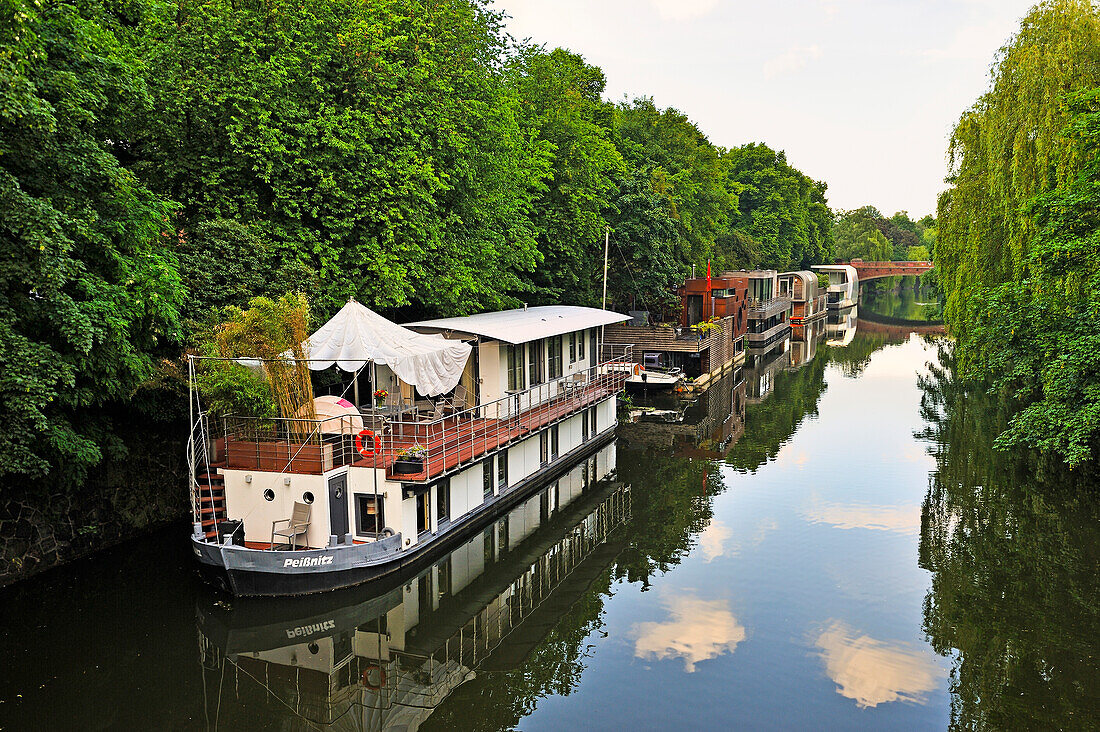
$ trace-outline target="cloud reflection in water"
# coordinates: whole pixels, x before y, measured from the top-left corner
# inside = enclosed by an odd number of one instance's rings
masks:
[[[705,600],[692,595],[683,595],[663,602],[669,611],[670,619],[663,622],[648,622],[638,623],[633,626],[632,633],[635,637],[635,657],[662,660],[673,658],[683,658],[686,673],[694,673],[696,663],[735,651],[736,646],[747,637],[745,629],[735,618],[729,608],[729,600]]]
[[[903,644],[889,644],[864,635],[858,635],[854,629],[840,621],[834,621],[820,634],[816,642],[826,666],[826,673],[837,685],[836,692],[843,696],[855,700],[859,708],[874,707],[882,703],[901,701],[923,703],[927,693],[936,689],[945,671],[926,655]]]

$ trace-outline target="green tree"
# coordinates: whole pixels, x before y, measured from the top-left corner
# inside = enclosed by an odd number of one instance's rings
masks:
[[[1046,0],[1030,10],[1016,35],[998,54],[991,87],[961,118],[952,133],[949,152],[951,188],[940,196],[937,217],[937,238],[934,255],[946,297],[945,317],[954,334],[965,341],[971,303],[984,299],[983,288],[1027,277],[1029,248],[1037,230],[1034,218],[1027,213],[1027,204],[1036,196],[1074,178],[1080,168],[1078,155],[1070,141],[1061,134],[1068,118],[1066,92],[1100,85],[1100,14],[1088,0]],[[965,370],[970,356],[965,349],[959,354]]]
[[[1077,177],[1039,197],[1029,209],[1037,233],[1030,243],[1026,278],[986,290],[983,300],[974,304],[966,345],[972,358],[982,365],[980,374],[995,378],[995,383],[1020,401],[1020,409],[996,443],[1002,447],[1029,446],[1060,455],[1072,466],[1093,459],[1100,434],[1100,336],[1095,329],[1100,313],[1100,88],[1077,94],[1072,101],[1071,134],[1084,165]]]
[[[149,5],[133,35],[148,65],[156,104],[144,122],[133,150],[146,182],[182,204],[176,224],[182,238],[217,269],[231,268],[232,239],[242,234],[262,244],[254,258],[265,281],[316,279],[318,312],[329,312],[352,296],[378,308],[416,303],[425,309],[465,312],[507,305],[536,259],[534,233],[528,217],[534,190],[546,173],[546,154],[517,123],[518,104],[500,64],[510,51],[498,13],[479,0],[387,0],[369,3],[327,0],[305,4],[184,0]],[[226,293],[191,292],[195,301],[242,305],[246,293],[230,284]],[[233,221],[238,230],[228,239],[216,237],[220,221]]]
[[[0,474],[46,477],[55,485],[77,491],[89,468],[123,447],[114,434],[109,407],[127,403],[154,371],[158,355],[177,338],[180,284],[165,225],[171,210],[168,202],[150,192],[121,162],[128,157],[131,119],[152,107],[141,66],[110,30],[118,22],[96,1],[45,5],[19,0],[0,9],[0,247],[5,265],[0,268],[0,416],[5,424],[0,437]]]
[[[826,184],[813,180],[788,164],[785,153],[775,151],[763,144],[752,143],[726,152],[723,157],[732,187],[740,191],[736,209],[732,216],[729,234],[721,241],[720,250],[729,268],[762,266],[781,270],[806,268],[829,260],[833,252],[833,227],[825,196]]]
[[[693,263],[703,268],[714,255],[715,243],[727,230],[731,214],[737,203],[737,187],[731,185],[725,172],[720,150],[710,143],[704,133],[681,112],[672,108],[659,110],[651,98],[639,98],[630,103],[619,103],[615,116],[615,141],[623,157],[632,169],[649,178],[652,189],[665,203],[666,208],[677,228],[676,257],[685,268]]]
[[[870,207],[847,212],[840,212],[835,219],[834,230],[834,252],[836,257],[846,261],[857,258],[867,261],[888,261],[893,259],[893,247],[876,225],[873,210],[869,211]]]
[[[611,105],[601,100],[606,81],[602,70],[586,63],[582,57],[560,48],[548,53],[540,48],[528,48],[515,61],[511,80],[519,100],[518,114],[525,129],[531,129],[539,144],[551,151],[550,173],[533,205],[531,216],[542,262],[530,278],[533,288],[532,299],[539,303],[599,304],[605,219],[603,211],[610,206],[617,179],[628,171],[611,138]]]

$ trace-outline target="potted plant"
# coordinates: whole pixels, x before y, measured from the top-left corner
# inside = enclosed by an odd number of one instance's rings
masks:
[[[376,407],[383,407],[385,400],[388,396],[388,391],[383,389],[379,389],[372,393],[374,398]]]
[[[424,461],[426,453],[426,448],[419,444],[414,444],[401,449],[396,454],[396,459],[393,466],[394,473],[400,475],[408,475],[423,472],[424,468]]]

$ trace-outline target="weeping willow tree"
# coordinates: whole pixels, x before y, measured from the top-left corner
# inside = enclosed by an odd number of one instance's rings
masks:
[[[990,91],[961,118],[951,141],[952,188],[941,196],[935,259],[946,298],[945,319],[958,339],[957,360],[964,379],[987,382],[1014,404],[1012,419],[996,441],[997,448],[1036,448],[1078,467],[1100,456],[1100,340],[1095,331],[1100,311],[1100,266],[1096,257],[1100,201],[1100,35],[1100,8],[1083,0],[1058,0],[1037,5],[1026,17],[1017,36],[1000,52]]]
[[[950,189],[941,195],[938,207],[939,230],[934,256],[946,297],[945,318],[953,333],[965,341],[973,304],[982,300],[985,289],[1007,282],[1024,280],[1028,274],[1029,245],[1036,233],[1036,225],[1026,208],[1035,197],[1073,178],[1081,168],[1074,144],[1063,135],[1068,119],[1067,93],[1100,85],[1100,14],[1089,0],[1051,0],[1035,6],[1023,20],[1018,34],[998,53],[992,72],[992,86],[960,119],[949,142]],[[959,356],[964,367],[968,366],[966,350]]]
[[[310,334],[310,309],[306,298],[300,294],[287,294],[277,300],[261,297],[251,299],[247,310],[231,306],[224,311],[225,319],[215,328],[206,350],[223,359],[260,359],[271,401],[272,411],[285,417],[295,417],[312,420],[316,419],[310,370],[303,344]],[[239,372],[236,378],[226,378],[224,371],[226,367],[215,362],[207,379],[211,383],[217,378],[221,384],[241,384],[247,381]],[[248,411],[265,410],[262,404],[264,390],[253,385],[242,392],[248,398],[256,399],[258,404]],[[244,369],[237,364],[231,364],[228,368]],[[227,395],[224,401],[231,402],[234,395]]]

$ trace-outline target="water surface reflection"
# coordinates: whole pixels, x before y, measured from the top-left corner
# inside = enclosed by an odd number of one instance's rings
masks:
[[[1100,512],[1095,475],[1067,476],[1028,458],[1010,459],[990,445],[1008,417],[982,390],[969,391],[955,380],[943,341],[911,336],[904,326],[869,327],[846,316],[776,347],[688,400],[637,400],[612,449],[542,490],[426,569],[389,584],[285,602],[240,602],[211,597],[192,576],[183,527],[46,576],[1,595],[6,617],[23,620],[0,628],[0,647],[10,670],[0,678],[0,728],[44,729],[81,727],[224,729],[463,729],[992,728],[1083,729],[1100,727]]]

